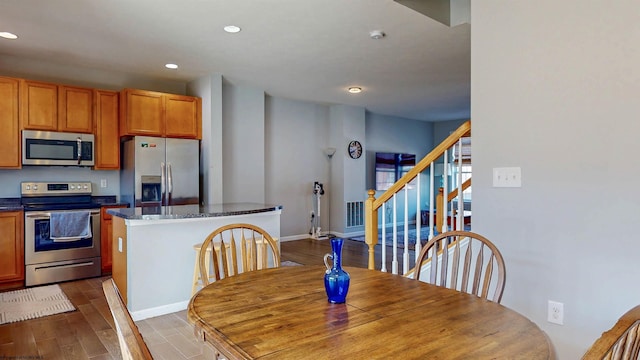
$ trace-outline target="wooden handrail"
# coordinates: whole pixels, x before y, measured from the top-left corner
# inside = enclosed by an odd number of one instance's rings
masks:
[[[365,202],[365,212],[364,216],[365,228],[365,242],[368,246],[368,269],[375,270],[375,246],[378,241],[378,209],[385,203],[392,198],[392,196],[400,191],[411,181],[424,171],[441,156],[458,142],[460,138],[467,136],[471,136],[471,121],[467,120],[454,131],[443,141],[439,144],[394,184],[376,199],[375,196],[375,190],[372,189],[368,190],[368,197]],[[472,184],[469,179],[463,185],[463,190]],[[457,194],[457,188],[453,193]],[[442,213],[440,210],[436,213]]]
[[[444,220],[447,216],[447,212],[442,210],[443,203],[442,199],[444,190],[441,186],[438,190],[438,195],[436,196],[435,223],[437,231],[441,231]],[[458,187],[448,194],[447,199],[447,203],[451,202],[455,198],[457,197],[458,191]],[[462,191],[466,190],[467,188],[471,186],[471,177],[462,183]],[[457,212],[456,212],[455,208],[453,214],[455,216]]]
[[[458,188],[456,188],[448,194],[447,201],[448,202],[452,201],[453,199],[457,197],[458,192]],[[471,186],[471,177],[464,182],[463,183],[461,187],[462,187],[462,191],[466,190],[467,188]]]

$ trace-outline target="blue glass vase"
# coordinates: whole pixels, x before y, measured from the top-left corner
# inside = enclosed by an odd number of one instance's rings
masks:
[[[350,281],[350,277],[348,273],[342,269],[342,256],[343,238],[331,238],[332,254],[324,254],[324,262],[327,269],[324,276],[324,283],[329,303],[345,303]],[[329,258],[333,260],[331,268],[328,263]]]

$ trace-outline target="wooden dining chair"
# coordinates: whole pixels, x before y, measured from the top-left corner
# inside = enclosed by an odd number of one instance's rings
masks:
[[[213,280],[218,280],[244,272],[257,270],[280,266],[280,254],[276,241],[263,229],[255,225],[243,223],[237,223],[220,227],[209,234],[205,239],[200,247],[198,262],[200,270],[200,276],[203,286],[207,285]],[[208,269],[207,264],[210,264]]]
[[[103,290],[110,310],[113,317],[120,346],[122,358],[126,360],[142,360],[153,359],[151,354],[138,329],[130,315],[115,284],[111,278],[102,283]]]
[[[624,360],[639,359],[640,353],[640,305],[633,308],[624,314],[611,329],[603,333],[601,337],[595,341],[582,358],[584,360],[603,360],[616,359]]]
[[[434,237],[425,244],[416,260],[416,264],[421,264],[404,275],[417,280],[426,279],[425,282],[472,294],[495,302],[500,303],[505,284],[505,265],[502,255],[495,245],[482,235],[466,231],[448,231]],[[493,273],[495,268],[498,273]]]

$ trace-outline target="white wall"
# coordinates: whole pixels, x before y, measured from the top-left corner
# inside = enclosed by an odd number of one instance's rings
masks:
[[[503,252],[507,268],[506,286],[503,303],[530,318],[548,333],[560,359],[578,359],[600,334],[611,327],[620,315],[640,302],[640,287],[635,283],[640,271],[640,243],[636,236],[640,210],[640,194],[637,190],[638,169],[635,152],[640,130],[640,73],[637,68],[640,63],[640,13],[637,1],[522,0],[518,1],[485,0],[472,2],[471,80],[473,135],[474,229],[492,239]],[[522,168],[522,188],[495,188],[491,187],[492,167],[517,166]],[[564,302],[564,326],[546,322],[547,300]]]
[[[367,197],[367,192],[365,180],[367,153],[368,147],[365,130],[365,109],[361,107],[344,105],[332,105],[330,109],[330,126],[331,146],[338,149],[332,159],[332,191],[331,200],[332,206],[331,219],[332,229],[338,229],[338,236],[348,236],[351,231],[359,230],[359,228],[353,229],[346,228],[346,202],[365,201]],[[352,159],[347,152],[348,144],[354,140],[360,141],[363,149],[363,155],[357,159]]]
[[[223,161],[223,203],[249,202],[258,203],[265,203],[265,112],[265,95],[262,90],[245,86],[236,86],[223,82],[222,95],[222,139]]]
[[[200,191],[201,202],[205,204],[215,204],[222,203],[223,196],[222,137],[222,75],[218,74],[205,76],[188,83],[187,88],[188,95],[202,97],[202,140],[200,144],[201,149],[200,162],[200,181],[201,193]]]
[[[313,187],[314,181],[322,182],[328,195],[321,198],[321,208],[320,221],[324,231],[328,227],[330,185],[328,180],[329,160],[324,154],[324,150],[328,146],[329,106],[268,96],[266,100],[266,117],[265,136],[266,154],[265,169],[266,203],[283,205],[281,220],[281,233],[286,236],[308,235],[311,227],[310,213],[313,209]]]

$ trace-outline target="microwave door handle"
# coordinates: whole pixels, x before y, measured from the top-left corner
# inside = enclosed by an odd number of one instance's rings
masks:
[[[82,152],[82,141],[81,137],[78,137],[77,140],[77,164],[79,165],[81,164]]]

